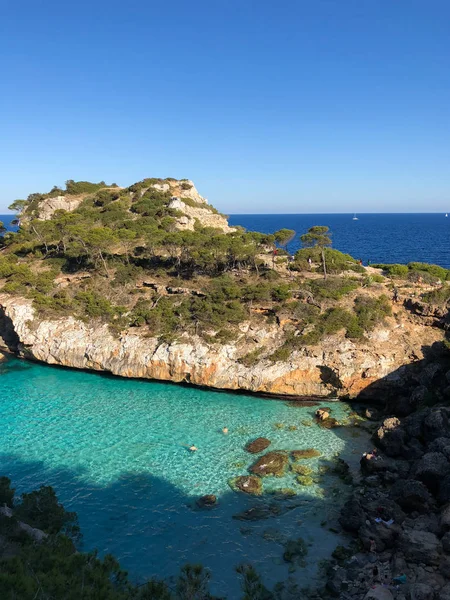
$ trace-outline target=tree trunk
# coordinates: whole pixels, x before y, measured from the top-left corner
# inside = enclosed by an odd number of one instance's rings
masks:
[[[108,279],[110,278],[110,275],[107,266],[106,261],[104,257],[102,252],[100,250],[99,255],[102,262]]]
[[[326,263],[325,258],[324,248],[322,248],[321,251],[322,256],[322,260],[324,275],[324,279],[327,279]]]

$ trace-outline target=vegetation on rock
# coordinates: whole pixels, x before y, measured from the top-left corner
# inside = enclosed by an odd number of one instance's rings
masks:
[[[272,235],[236,230],[213,229],[196,220],[195,231],[179,229],[180,210],[171,205],[209,207],[186,180],[147,178],[124,189],[113,184],[67,181],[65,190],[55,187],[46,194],[34,193],[10,206],[20,214],[20,227],[17,233],[7,232],[3,238],[3,252],[0,258],[0,284],[2,292],[31,299],[40,316],[48,319],[71,315],[81,320],[97,320],[108,324],[113,335],[132,328],[139,328],[143,336],[151,336],[168,343],[199,335],[208,344],[232,343],[243,349],[239,361],[247,369],[264,360],[274,363],[289,360],[292,354],[306,346],[318,344],[324,336],[339,335],[355,340],[362,339],[391,316],[391,303],[386,294],[389,281],[375,273],[369,274],[354,258],[331,247],[331,234],[326,226],[317,226],[300,236],[304,246],[290,262],[281,254],[274,260],[275,244],[285,248],[295,235],[293,230],[283,229]],[[382,265],[386,274],[417,283],[416,273],[420,273],[421,280],[447,280],[448,271],[434,265],[411,263],[407,266]],[[69,210],[56,209],[44,220],[39,216],[48,202],[60,197],[77,199],[76,207]],[[273,331],[273,343],[259,343],[246,333],[252,325]],[[447,285],[431,294],[428,301],[446,302],[450,294]],[[182,204],[173,204],[172,190],[177,190]],[[318,278],[318,271],[324,271],[325,279]]]

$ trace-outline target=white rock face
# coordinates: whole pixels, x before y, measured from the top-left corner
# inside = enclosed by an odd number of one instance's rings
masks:
[[[169,207],[180,211],[184,213],[184,216],[177,218],[177,228],[181,230],[194,230],[196,221],[198,221],[205,227],[210,227],[221,230],[226,234],[237,230],[229,226],[225,216],[211,212],[208,208],[204,208],[201,206],[190,206],[184,203],[180,198],[175,197],[169,202]]]
[[[0,300],[3,316],[0,320],[0,333],[6,339],[8,326],[19,337],[18,349],[22,355],[51,364],[105,371],[121,376],[183,382],[216,388],[295,396],[355,396],[369,386],[374,395],[381,393],[390,381],[402,380],[402,366],[409,362],[411,344],[418,348],[442,338],[442,333],[434,328],[421,326],[408,330],[407,335],[399,336],[399,330],[391,330],[391,339],[385,342],[366,342],[357,344],[338,336],[326,337],[319,346],[302,348],[292,353],[287,361],[273,363],[268,359],[263,359],[248,368],[239,362],[239,357],[264,345],[269,351],[278,345],[281,332],[276,325],[269,326],[263,323],[256,330],[252,325],[252,337],[236,344],[212,345],[193,335],[179,342],[160,344],[156,338],[148,337],[137,328],[126,330],[118,337],[113,337],[106,325],[96,322],[88,324],[70,317],[51,320],[41,320],[37,318],[29,300],[14,298],[6,294],[0,294]]]
[[[51,198],[46,199],[39,204],[39,218],[45,221],[51,219],[52,215],[58,210],[72,211],[76,209],[81,203],[83,199],[82,197],[69,196],[58,196]]]

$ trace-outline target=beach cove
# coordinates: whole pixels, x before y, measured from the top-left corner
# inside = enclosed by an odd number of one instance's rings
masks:
[[[368,434],[360,428],[346,427],[323,429],[315,422],[314,412],[321,405],[298,407],[289,402],[154,382],[131,380],[48,366],[9,358],[1,364],[1,472],[11,478],[18,493],[44,485],[52,485],[66,509],[77,511],[83,536],[83,551],[98,548],[101,554],[113,553],[136,581],[142,581],[154,575],[171,578],[187,562],[201,563],[212,571],[212,590],[235,598],[240,587],[234,570],[238,564],[251,562],[269,586],[290,576],[302,585],[311,585],[321,560],[329,557],[342,538],[333,531],[342,503],[351,490],[329,467],[338,453],[355,471],[368,442]],[[322,456],[301,462],[310,468],[314,478],[323,473],[312,485],[300,485],[290,465],[283,477],[263,477],[263,496],[252,496],[231,490],[229,480],[244,475],[261,454],[252,455],[245,451],[245,444],[261,435],[271,440],[269,451],[317,448]],[[309,550],[301,565],[283,560],[287,539],[303,538]],[[339,420],[349,419],[350,407],[341,402],[332,404],[332,415]],[[196,501],[204,494],[217,495],[217,506],[200,509]],[[287,497],[279,491],[295,490],[296,496]],[[199,448],[194,454],[187,449],[193,443]],[[223,435],[222,427],[228,427],[230,433]]]

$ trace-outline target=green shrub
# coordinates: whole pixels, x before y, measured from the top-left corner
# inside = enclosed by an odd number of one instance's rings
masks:
[[[422,299],[427,302],[441,306],[447,303],[450,299],[450,285],[446,284],[436,289],[426,293],[422,295]]]
[[[244,287],[242,291],[242,298],[245,302],[262,301],[270,301],[272,294],[272,286],[267,282],[260,282],[256,284],[251,284]]]
[[[119,199],[120,197],[120,192],[118,191],[104,189],[99,191],[95,194],[94,201],[95,206],[104,207]]]
[[[256,364],[259,360],[262,352],[262,348],[257,348],[238,359],[238,363],[239,362],[245,366],[250,367]]]
[[[387,276],[395,278],[405,279],[407,277],[409,270],[406,265],[398,264],[373,264],[372,267],[381,269],[385,272]]]
[[[407,277],[408,281],[415,283],[424,283],[429,285],[433,285],[439,283],[440,279],[434,275],[426,271],[414,270],[410,270]]]
[[[290,358],[292,351],[291,345],[289,343],[285,343],[284,345],[280,347],[271,354],[271,355],[267,358],[273,362],[282,362],[286,361]]]
[[[235,340],[237,336],[236,334],[236,330],[235,329],[227,328],[221,328],[216,334],[213,339],[217,343],[223,344],[227,344]]]
[[[24,521],[33,527],[40,529],[50,534],[54,534],[63,531],[71,534],[75,534],[79,532],[76,513],[66,511],[63,506],[59,503],[53,488],[49,486],[42,486],[39,490],[22,494],[20,502],[16,508],[16,514],[19,519]]]
[[[330,277],[326,279],[309,281],[309,286],[314,296],[314,297],[324,299],[332,299],[337,300],[356,289],[359,285],[359,282],[345,277]]]
[[[344,329],[347,330],[347,328],[353,324],[356,316],[340,306],[328,309],[321,317],[322,330],[324,334],[332,334]]]
[[[386,280],[385,279],[382,275],[378,274],[373,274],[372,276],[371,274],[372,281],[375,283],[382,283]]]
[[[450,270],[444,268],[440,266],[432,264],[415,262],[412,262],[407,265],[411,271],[416,271],[429,274],[435,278],[444,281],[449,278]]]
[[[329,274],[339,274],[345,271],[351,270],[357,272],[363,272],[366,270],[358,264],[358,261],[349,255],[332,248],[324,248],[327,270]],[[311,258],[312,262],[319,265],[317,271],[322,273],[322,264],[321,249],[317,247],[315,248],[305,248],[298,250],[295,256],[295,260],[292,266],[295,269],[306,271],[309,270],[308,258]]]
[[[369,331],[371,330],[388,316],[392,315],[392,309],[391,304],[387,296],[383,295],[375,298],[361,296],[355,299],[355,312],[357,316],[358,324],[361,329],[365,331]]]
[[[271,296],[273,301],[280,302],[285,301],[291,297],[291,291],[289,285],[285,284],[279,284],[281,285],[274,286],[271,291]]]
[[[132,264],[120,264],[117,268],[115,274],[114,279],[112,283],[115,287],[119,287],[124,286],[131,283],[135,283],[137,279],[144,276],[146,272],[142,268]]]
[[[72,311],[74,307],[72,301],[65,291],[60,291],[52,295],[37,293],[33,293],[33,305],[37,311],[44,314],[49,313],[63,314]]]
[[[88,193],[93,193],[101,189],[101,188],[108,187],[106,183],[102,181],[98,183],[94,183],[86,181],[81,181],[67,180],[65,193],[69,195],[76,195]]]
[[[79,292],[75,297],[75,300],[81,308],[81,315],[93,318],[99,318],[108,319],[114,316],[116,309],[108,300],[104,298],[94,291],[87,291],[83,292]]]

